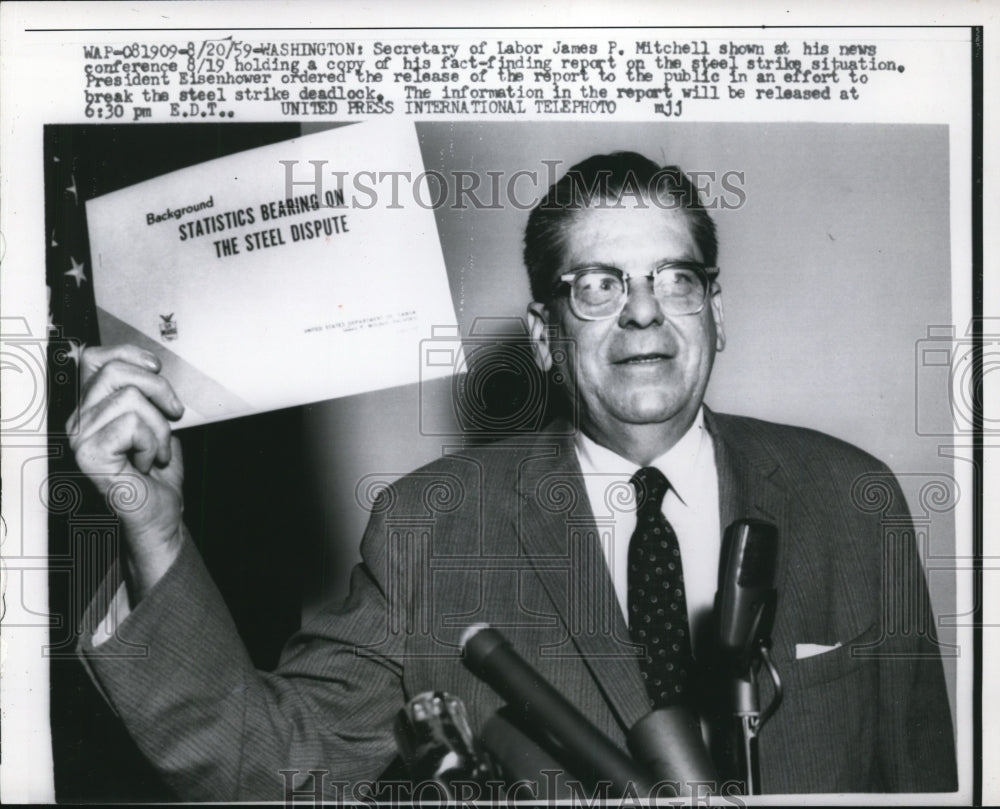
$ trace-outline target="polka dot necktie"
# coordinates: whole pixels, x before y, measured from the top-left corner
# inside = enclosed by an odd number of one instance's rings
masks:
[[[645,652],[639,662],[642,676],[655,709],[679,703],[686,699],[689,679],[694,667],[691,648],[679,542],[676,534],[662,512],[662,502],[670,484],[661,472],[653,467],[643,467],[631,479],[637,498],[637,524],[629,545],[627,599],[631,637],[634,642],[644,647]]]

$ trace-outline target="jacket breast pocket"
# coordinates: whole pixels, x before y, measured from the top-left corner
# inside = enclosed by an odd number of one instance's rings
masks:
[[[807,657],[786,661],[783,671],[779,670],[788,685],[803,688],[830,683],[853,675],[859,675],[867,669],[873,671],[875,660],[873,655],[858,654],[868,647],[872,647],[878,637],[878,626],[874,624],[861,633],[850,639],[840,641],[840,646]]]

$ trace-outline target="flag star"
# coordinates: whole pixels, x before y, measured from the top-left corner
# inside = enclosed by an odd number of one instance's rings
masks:
[[[77,288],[79,288],[82,282],[88,280],[85,275],[84,270],[84,265],[76,261],[74,257],[71,256],[72,268],[64,273],[64,275],[72,277],[76,280]]]
[[[53,156],[53,161],[57,163],[60,162],[60,158],[57,156]]]
[[[51,307],[51,287],[46,284],[48,309],[48,314],[47,329],[49,333],[58,332],[59,328],[54,322]]]
[[[82,352],[87,346],[87,344],[83,342],[70,341],[66,353],[67,357],[71,359],[79,367]]]
[[[52,232],[51,243],[51,247],[58,247],[58,243],[56,239],[56,232],[54,228]]]
[[[75,180],[75,176],[71,173],[71,185],[66,188],[66,191],[73,194],[75,203],[78,204],[78,198],[76,185]]]

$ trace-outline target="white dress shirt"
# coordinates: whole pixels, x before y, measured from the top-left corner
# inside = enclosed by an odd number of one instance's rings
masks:
[[[703,412],[700,408],[692,426],[672,448],[651,463],[669,480],[670,488],[663,500],[662,511],[676,532],[680,546],[693,648],[698,649],[699,634],[704,637],[712,612],[717,585],[721,542],[718,481],[712,437],[704,426]],[[584,477],[586,491],[597,523],[605,557],[623,615],[627,617],[627,563],[629,542],[636,525],[636,501],[630,479],[640,467],[578,432],[576,438],[576,449]]]

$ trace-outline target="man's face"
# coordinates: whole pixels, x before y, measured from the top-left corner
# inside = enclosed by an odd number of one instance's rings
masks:
[[[632,277],[624,309],[618,316],[590,322],[573,315],[567,297],[558,298],[547,307],[533,303],[530,309],[540,364],[544,369],[552,365],[542,322],[557,326],[561,335],[576,343],[565,372],[574,385],[584,429],[597,440],[618,434],[634,425],[671,424],[688,427],[702,402],[716,352],[724,346],[721,294],[715,286],[700,314],[666,317],[652,292],[651,278]],[[683,213],[632,200],[619,206],[589,207],[574,214],[565,233],[565,249],[559,275],[587,265],[612,266],[638,277],[663,263],[671,261],[704,261]]]

